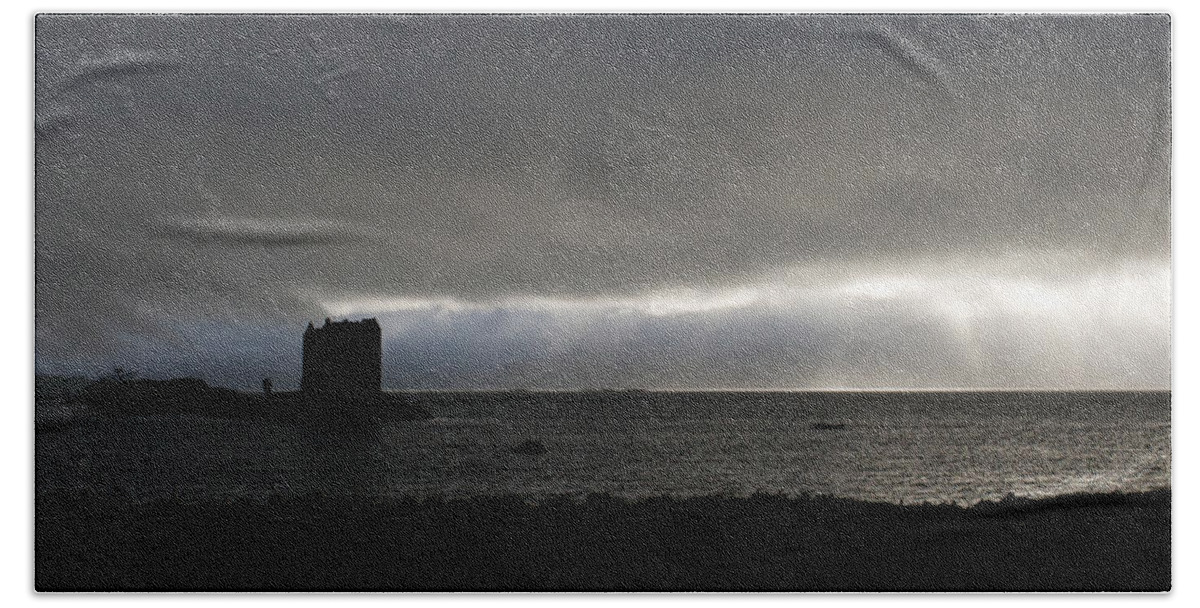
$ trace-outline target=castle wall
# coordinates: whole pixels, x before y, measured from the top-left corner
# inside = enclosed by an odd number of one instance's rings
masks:
[[[381,366],[382,342],[380,326],[375,319],[333,322],[326,318],[324,326],[318,328],[310,324],[304,335],[301,389],[306,393],[324,395],[341,395],[381,391]]]

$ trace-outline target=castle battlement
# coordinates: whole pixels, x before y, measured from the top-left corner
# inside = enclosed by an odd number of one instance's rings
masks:
[[[304,333],[303,344],[303,365],[301,387],[304,393],[317,396],[341,396],[381,392],[381,366],[382,344],[381,329],[376,319],[332,321],[326,317],[323,327],[316,327],[310,322]]]

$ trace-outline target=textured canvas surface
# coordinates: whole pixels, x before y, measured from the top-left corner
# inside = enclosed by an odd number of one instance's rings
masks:
[[[1162,591],[1170,588],[1171,368],[1171,23],[1169,15],[43,15],[35,19],[36,586],[40,590],[419,590]]]

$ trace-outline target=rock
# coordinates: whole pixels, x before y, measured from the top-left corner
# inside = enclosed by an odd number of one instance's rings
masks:
[[[513,447],[511,451],[516,454],[527,455],[539,455],[547,453],[547,449],[543,443],[537,440],[527,440]]]
[[[846,423],[838,423],[818,422],[811,425],[814,430],[841,430],[846,428]]]

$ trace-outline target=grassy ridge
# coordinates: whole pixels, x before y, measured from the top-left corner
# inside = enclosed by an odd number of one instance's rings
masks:
[[[1077,495],[1041,500],[985,503],[969,508],[947,505],[902,506],[823,497],[793,498],[779,496],[666,498],[632,501],[596,494],[582,501],[559,497],[534,503],[517,496],[443,500],[288,497],[259,502],[154,503],[136,507],[95,497],[39,495],[36,514],[36,585],[39,590],[833,590],[1168,590],[1170,585],[1170,491],[1134,494]]]

